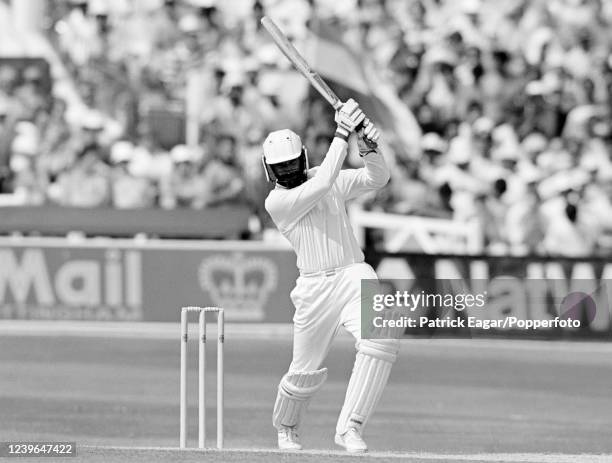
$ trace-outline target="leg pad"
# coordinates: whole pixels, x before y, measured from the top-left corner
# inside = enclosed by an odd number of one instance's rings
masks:
[[[307,372],[288,372],[281,380],[278,388],[278,392],[273,414],[273,425],[278,429],[285,427],[295,427],[299,426],[302,416],[314,394],[318,391],[325,381],[327,377],[327,369],[325,368],[319,370]]]
[[[344,434],[350,427],[354,427],[361,432],[374,411],[388,380],[392,365],[396,360],[399,349],[399,340],[363,340],[358,343],[356,359],[352,374],[348,386],[344,404],[339,417],[336,430],[338,434]]]

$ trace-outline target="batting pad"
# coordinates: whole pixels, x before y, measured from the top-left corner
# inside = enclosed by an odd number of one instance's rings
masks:
[[[374,411],[376,407],[388,380],[392,365],[396,360],[399,347],[399,340],[362,340],[359,344],[355,362],[347,390],[344,404],[339,417],[336,430],[338,434],[344,434],[350,427],[354,427],[361,432]]]
[[[278,388],[278,392],[273,414],[273,424],[278,430],[282,427],[295,427],[299,426],[302,414],[307,407],[312,397],[323,384],[327,377],[327,367],[319,370],[307,372],[289,372],[282,378]]]

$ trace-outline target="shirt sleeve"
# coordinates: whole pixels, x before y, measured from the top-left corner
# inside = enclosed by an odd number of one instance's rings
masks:
[[[390,177],[390,173],[383,156],[378,152],[372,152],[364,157],[364,167],[357,169],[348,169],[341,171],[336,182],[339,191],[345,200],[349,200],[369,191],[379,189],[387,184]]]
[[[284,190],[282,195],[276,194],[274,189],[266,200],[266,208],[273,220],[281,231],[289,229],[318,203],[332,188],[337,178],[347,153],[347,142],[336,137],[332,142],[324,160],[316,171],[313,177],[297,187]]]

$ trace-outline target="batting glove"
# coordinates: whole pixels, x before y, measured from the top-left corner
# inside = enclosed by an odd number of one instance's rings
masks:
[[[339,108],[335,115],[335,120],[338,125],[337,134],[346,140],[350,134],[366,117],[355,100],[349,99]]]
[[[376,152],[377,146],[377,142],[381,133],[378,130],[370,120],[366,118],[363,123],[363,127],[359,133],[358,143],[359,155],[363,157],[372,152]]]
[[[370,120],[366,118],[363,125],[363,137],[373,144],[377,144],[380,134],[379,130],[376,127]]]

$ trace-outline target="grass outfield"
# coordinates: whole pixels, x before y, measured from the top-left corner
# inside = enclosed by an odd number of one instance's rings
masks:
[[[252,462],[379,461],[436,462],[440,461],[485,462],[612,462],[612,345],[606,344],[487,341],[405,341],[384,397],[365,434],[372,453],[365,457],[348,457],[334,448],[333,430],[353,361],[353,344],[347,337],[337,341],[326,364],[330,369],[329,380],[312,403],[301,434],[309,453],[284,455],[274,451],[275,436],[270,417],[276,386],[290,360],[290,338],[279,332],[267,336],[253,336],[228,329],[226,348],[226,451],[182,451],[174,449],[178,443],[178,399],[179,353],[178,327],[172,327],[170,336],[107,336],[100,332],[88,337],[86,328],[79,330],[79,336],[38,331],[27,336],[4,328],[0,321],[0,441],[77,441],[79,457],[65,461],[247,461]],[[197,433],[196,370],[196,342],[191,343],[189,445],[195,445]],[[215,398],[214,343],[209,344],[208,445],[214,444],[215,427],[214,416]],[[109,325],[108,335],[119,333]]]

